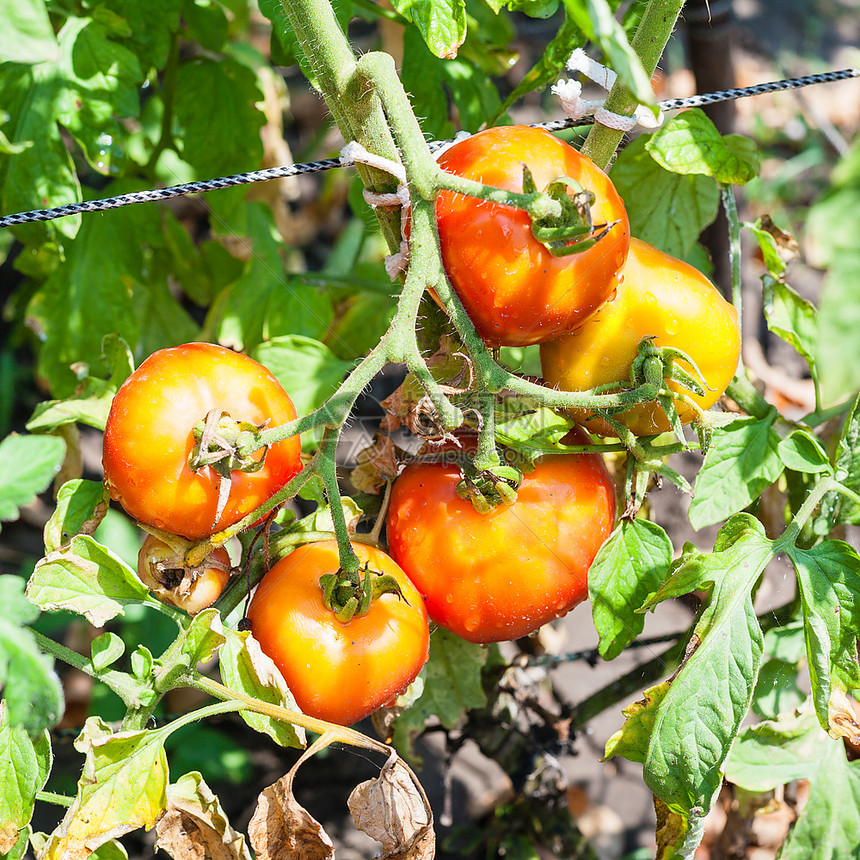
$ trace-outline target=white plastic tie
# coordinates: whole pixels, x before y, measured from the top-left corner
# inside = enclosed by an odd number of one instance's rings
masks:
[[[356,141],[351,141],[342,148],[340,155],[341,166],[348,166],[358,163],[377,168],[392,175],[402,184],[406,184],[406,174],[403,165],[390,159],[371,153],[362,145]]]
[[[560,80],[551,89],[552,93],[559,97],[562,109],[567,116],[575,120],[593,114],[596,123],[624,132],[630,132],[638,126],[649,130],[659,128],[665,119],[661,110],[656,117],[648,107],[639,104],[632,116],[621,115],[607,110],[604,106],[605,100],[591,100],[582,98],[582,86],[577,80]],[[590,57],[580,48],[574,50],[567,63],[567,69],[584,75],[608,92],[617,80],[617,74]]]
[[[400,250],[396,253],[388,255],[384,259],[384,264],[386,272],[392,281],[396,280],[400,273],[404,271],[408,267],[409,259],[409,249],[408,244],[405,240],[401,240],[400,245]]]

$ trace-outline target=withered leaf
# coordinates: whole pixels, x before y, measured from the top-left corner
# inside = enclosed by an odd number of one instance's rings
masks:
[[[218,800],[199,773],[193,772],[183,776],[167,789],[167,808],[156,824],[156,847],[165,851],[177,860],[250,860],[250,855],[243,836],[231,827]]]
[[[383,767],[379,777],[362,783],[355,788],[348,799],[348,806],[357,827],[368,835],[382,844],[384,850],[378,860],[431,860],[435,854],[435,838],[432,813],[427,800],[412,772],[396,753],[392,755]]]
[[[321,825],[294,797],[292,787],[296,766],[289,773],[259,794],[257,807],[248,826],[249,839],[258,860],[331,860],[334,856],[334,847],[332,841]]]

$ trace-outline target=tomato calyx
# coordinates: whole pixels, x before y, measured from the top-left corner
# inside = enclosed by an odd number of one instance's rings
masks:
[[[225,410],[211,409],[203,420],[197,422],[192,430],[196,443],[188,457],[188,466],[194,472],[208,466],[220,476],[218,501],[212,526],[220,520],[229,498],[232,484],[231,474],[235,471],[250,473],[263,469],[268,448],[263,447],[261,456],[254,450],[253,439],[269,424],[268,420],[259,425],[233,419]],[[249,449],[254,452],[249,455],[240,453]]]
[[[619,221],[594,225],[590,210],[595,202],[595,194],[567,176],[562,176],[549,184],[543,194],[560,205],[561,211],[559,215],[546,214],[530,211],[533,235],[554,257],[568,256],[586,251],[607,235]],[[528,194],[539,194],[538,189],[528,166],[523,164],[523,191]]]
[[[350,573],[340,569],[334,573],[323,574],[318,581],[323,592],[323,605],[333,613],[339,622],[347,623],[354,618],[367,615],[373,603],[385,594],[394,594],[401,600],[406,600],[395,577],[372,569],[368,563],[363,569]]]
[[[461,465],[462,480],[456,485],[456,492],[459,497],[470,502],[478,513],[488,513],[500,505],[509,506],[516,501],[518,488],[523,476],[521,471],[513,466],[502,464],[479,470],[470,461]]]

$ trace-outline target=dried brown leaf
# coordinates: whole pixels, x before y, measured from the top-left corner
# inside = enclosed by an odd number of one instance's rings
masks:
[[[334,847],[332,841],[321,825],[294,797],[292,787],[296,766],[289,773],[260,793],[257,807],[248,826],[249,839],[258,860],[331,860],[334,856]]]
[[[351,482],[358,490],[371,494],[377,494],[387,481],[396,478],[398,471],[397,448],[387,435],[377,433],[374,437],[372,444],[358,453],[356,459],[357,465],[350,475]]]
[[[181,777],[176,784],[170,785],[167,792],[167,809],[156,824],[157,837],[155,847],[165,851],[177,860],[250,860],[250,855],[243,836],[231,827],[217,799],[199,773],[194,772]]]
[[[429,804],[414,775],[396,753],[392,753],[382,770],[379,777],[362,783],[355,788],[348,799],[348,805],[356,826],[372,838],[380,842],[384,850],[378,860],[431,860],[435,854],[435,838],[432,814]]]

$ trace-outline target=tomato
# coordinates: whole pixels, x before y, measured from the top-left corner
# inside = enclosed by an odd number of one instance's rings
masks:
[[[122,385],[112,403],[105,431],[103,460],[106,483],[114,499],[137,521],[195,540],[231,525],[259,506],[297,474],[301,467],[299,438],[295,436],[269,447],[263,467],[255,472],[232,472],[232,488],[221,516],[215,521],[219,495],[220,477],[209,465],[193,472],[187,462],[196,441],[191,429],[213,409],[222,409],[234,419],[258,425],[268,421],[274,426],[296,418],[294,405],[274,376],[264,367],[248,357],[216,345],[195,342],[153,353]]]
[[[613,289],[613,280],[626,258],[630,242],[629,223],[623,203],[608,177],[584,155],[544,130],[516,126],[487,129],[456,144],[439,156],[439,164],[446,171],[517,193],[523,190],[523,164],[527,164],[540,191],[556,179],[565,175],[597,196],[591,211],[594,225],[619,222],[590,249],[569,256],[556,257],[532,235],[530,218],[525,211],[449,192],[441,192],[437,198],[436,213],[444,266],[452,285],[482,338],[490,345],[524,346],[555,338],[573,330],[605,301]]]
[[[178,551],[156,537],[149,535],[140,549],[138,557],[138,575],[142,582],[163,602],[182,609],[193,615],[212,604],[221,594],[230,576],[231,565],[228,553],[223,547],[216,548],[197,568],[188,568],[184,563],[182,550]]]
[[[367,614],[342,624],[324,604],[320,576],[338,571],[340,564],[335,540],[303,545],[275,564],[256,588],[248,612],[253,636],[280,670],[300,709],[308,715],[346,726],[358,721],[392,700],[415,679],[428,657],[429,633],[427,614],[420,594],[393,560],[380,550],[358,543],[352,545],[363,566],[369,564],[370,570],[396,578],[403,597],[388,592],[373,602]]]
[[[705,410],[717,401],[733,378],[739,359],[741,343],[736,311],[703,274],[693,267],[634,238],[614,296],[576,332],[562,339],[540,346],[543,375],[548,385],[567,390],[585,390],[600,385],[628,380],[639,342],[645,337],[654,336],[654,345],[675,347],[689,355],[701,372],[706,384],[704,397],[694,394],[673,381],[668,384],[671,390],[687,394]],[[656,403],[638,405],[614,417],[638,436],[670,431],[669,421]],[[614,435],[612,428],[599,418],[574,409],[572,415],[590,431],[604,435]],[[692,407],[675,402],[682,423],[689,423],[697,416]],[[682,360],[679,365],[690,373],[690,365]]]
[[[612,530],[615,514],[615,489],[601,457],[596,454],[564,454],[544,456],[533,471],[524,476],[513,505],[497,507],[483,515],[455,492],[462,473],[453,463],[417,463],[407,466],[393,485],[386,525],[390,552],[425,598],[430,619],[465,639],[479,643],[515,639],[566,613],[587,597],[587,573],[595,555]]]

